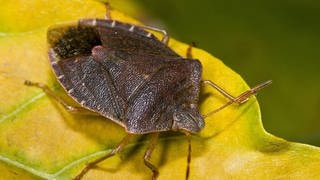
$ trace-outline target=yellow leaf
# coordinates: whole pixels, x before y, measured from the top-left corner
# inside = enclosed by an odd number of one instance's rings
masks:
[[[0,173],[2,179],[16,179],[55,178],[60,179],[73,177],[83,168],[85,164],[109,152],[126,134],[122,128],[106,119],[69,114],[63,107],[47,96],[39,89],[22,85],[25,79],[44,83],[55,89],[56,93],[70,100],[58,84],[50,68],[47,55],[46,32],[49,25],[70,21],[75,21],[81,18],[104,17],[105,9],[101,3],[94,1],[43,1],[39,0],[29,1],[12,1],[1,2],[0,13],[0,83]],[[216,114],[206,119],[206,125],[200,134],[193,136],[192,145],[191,179],[315,179],[320,178],[320,149],[312,146],[289,142],[271,135],[263,130],[258,103],[254,97],[248,102],[241,106],[231,106]],[[122,153],[99,164],[99,168],[95,168],[85,176],[91,179],[121,179],[138,178],[150,179],[152,174],[149,169],[144,166],[142,157],[146,146],[147,139],[136,139]],[[160,170],[160,179],[184,179],[186,166],[187,146],[186,138],[178,134],[168,134],[162,136],[152,157],[152,161]],[[237,95],[249,88],[241,77],[227,67],[219,60],[202,50],[193,48],[193,56],[201,61],[203,66],[203,79],[208,79],[218,84],[233,95]],[[209,87],[202,88],[201,111],[204,115],[227,101],[219,94]],[[187,45],[171,39],[169,45],[178,53],[185,57]],[[139,23],[133,19],[117,11],[112,11],[113,18],[124,22]]]

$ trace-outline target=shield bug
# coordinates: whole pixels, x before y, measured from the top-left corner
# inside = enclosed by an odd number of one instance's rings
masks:
[[[40,87],[49,95],[54,98],[68,110],[72,112],[91,112],[102,116],[124,127],[128,135],[108,154],[90,163],[77,175],[75,179],[80,179],[92,168],[100,162],[114,155],[123,149],[133,135],[138,134],[150,134],[151,138],[144,156],[144,163],[153,173],[152,178],[156,179],[159,173],[156,167],[149,161],[160,133],[166,131],[179,131],[185,134],[188,138],[189,145],[186,176],[187,180],[189,175],[189,166],[191,159],[191,150],[190,135],[199,132],[205,125],[204,118],[220,110],[233,103],[241,104],[245,102],[260,89],[270,84],[271,80],[260,84],[236,97],[229,94],[212,82],[207,80],[201,80],[202,67],[200,61],[191,57],[191,45],[188,50],[186,58],[180,56],[167,46],[169,38],[165,31],[152,27],[125,23],[112,20],[108,14],[106,19],[80,19],[77,25],[50,28],[48,32],[49,58],[52,68],[59,82],[68,94],[79,103],[80,107],[70,106],[57,96],[45,85],[28,81],[24,84]],[[200,88],[201,83],[211,85],[230,100],[223,106],[206,115],[201,115],[198,108]],[[162,32],[164,37],[159,41],[153,34],[145,29]]]

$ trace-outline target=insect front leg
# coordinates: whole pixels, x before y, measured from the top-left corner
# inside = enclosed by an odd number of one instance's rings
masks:
[[[30,80],[26,80],[24,83],[25,85],[30,86],[34,86],[42,89],[46,94],[54,99],[59,103],[68,111],[72,113],[77,114],[91,115],[100,116],[100,115],[94,112],[93,112],[81,107],[77,107],[69,105],[67,102],[57,95],[46,85],[41,83],[29,81]]]
[[[156,144],[159,137],[159,133],[153,133],[151,138],[147,149],[144,155],[144,162],[145,164],[153,173],[152,179],[155,180],[159,174],[159,172],[157,168],[150,162],[150,158],[152,153],[154,149]]]

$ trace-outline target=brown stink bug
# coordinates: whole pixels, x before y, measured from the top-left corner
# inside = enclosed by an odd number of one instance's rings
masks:
[[[52,68],[58,80],[67,93],[78,102],[81,107],[70,106],[57,96],[45,85],[28,81],[24,84],[40,87],[49,95],[54,98],[68,110],[72,112],[82,112],[86,111],[98,114],[124,127],[128,135],[108,154],[90,163],[77,175],[75,179],[80,179],[92,168],[100,162],[114,155],[123,149],[133,135],[138,134],[151,134],[151,139],[144,156],[144,163],[153,173],[152,179],[156,179],[159,173],[156,167],[149,161],[160,132],[169,131],[180,131],[188,137],[189,145],[186,180],[189,176],[189,167],[191,156],[190,134],[199,132],[205,125],[204,121],[205,117],[220,110],[233,103],[241,104],[245,102],[260,89],[270,84],[271,80],[260,84],[236,97],[232,96],[211,81],[201,81],[202,67],[200,61],[192,58],[191,53],[191,46],[187,52],[187,58],[183,58],[167,46],[169,38],[165,31],[147,26],[129,24],[113,20],[107,14],[106,19],[80,19],[77,25],[52,28],[48,30],[49,57]],[[225,105],[213,111],[205,116],[200,114],[198,106],[201,82],[212,86],[230,100]],[[164,38],[160,41],[151,33],[143,29],[162,32]]]

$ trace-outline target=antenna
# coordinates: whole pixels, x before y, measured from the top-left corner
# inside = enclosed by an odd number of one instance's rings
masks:
[[[211,115],[218,112],[228,106],[234,103],[236,103],[239,105],[240,105],[248,101],[250,97],[254,95],[260,90],[268,86],[272,83],[272,80],[269,80],[259,84],[248,90],[239,95],[240,96],[235,97],[231,95],[221,88],[216,84],[209,80],[204,80],[206,81],[201,81],[205,84],[207,84],[214,88],[224,96],[230,100],[225,104],[218,108],[204,115],[203,114],[203,118],[206,118]]]

